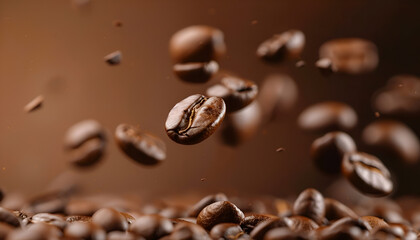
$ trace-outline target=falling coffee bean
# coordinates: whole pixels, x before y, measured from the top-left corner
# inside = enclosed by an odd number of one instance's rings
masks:
[[[117,51],[113,52],[109,54],[104,57],[105,62],[106,62],[110,65],[116,65],[120,64],[122,58],[122,54],[121,51]]]
[[[357,189],[362,193],[377,197],[385,196],[390,194],[393,190],[393,184],[390,173],[383,163],[379,159],[372,155],[366,153],[358,152],[344,154],[345,155],[342,162],[342,173],[353,185]]]
[[[262,59],[269,62],[278,62],[283,60],[286,58],[298,58],[304,47],[305,43],[305,36],[302,31],[296,30],[289,30],[280,34],[276,34],[272,37],[261,43],[258,48],[256,52],[257,56]]]
[[[211,62],[200,62],[180,63],[176,64],[173,66],[173,70],[177,77],[187,82],[196,83],[202,83],[206,82],[211,79],[212,76],[218,71],[219,67],[218,63],[214,61],[209,61]]]
[[[317,223],[320,224],[324,222],[325,212],[325,207],[324,198],[321,193],[314,189],[309,188],[300,193],[300,194],[295,201],[293,208],[293,214],[307,217],[313,220]]]
[[[330,132],[319,138],[314,141],[311,146],[311,157],[315,164],[318,168],[325,173],[330,174],[336,174],[340,173],[341,167],[341,162],[343,157],[345,153],[357,151],[356,146],[352,138],[347,134],[343,132]]]
[[[199,94],[190,96],[178,103],[173,107],[169,113],[165,124],[165,128],[168,136],[174,141],[178,143],[187,145],[196,144],[211,136],[220,125],[225,115],[226,108],[223,99],[216,97],[210,97],[208,98]]]
[[[44,97],[41,95],[39,95],[31,101],[24,107],[24,111],[28,113],[40,109],[42,106],[44,101]]]
[[[207,95],[213,97],[218,97],[223,98],[226,105],[226,112],[233,112],[241,109],[248,105],[257,97],[258,91],[258,87],[254,82],[230,75],[222,77],[219,84],[217,84],[207,89]]]
[[[298,119],[298,123],[300,127],[304,130],[311,131],[317,131],[340,130],[348,130],[353,128],[357,123],[357,115],[353,108],[346,104],[339,102],[322,102],[313,105],[307,108],[299,115]]]
[[[220,201],[209,205],[203,209],[200,213],[197,218],[197,224],[201,226],[205,229],[209,231],[216,225],[222,223],[234,223],[239,224],[244,220],[244,215],[242,211],[229,201]]]
[[[137,127],[127,124],[121,124],[116,127],[115,133],[115,138],[118,145],[123,152],[132,159],[137,162],[141,164],[148,165],[154,165],[159,163],[163,161],[166,157],[166,146],[164,142],[158,138],[148,133],[142,131]]]

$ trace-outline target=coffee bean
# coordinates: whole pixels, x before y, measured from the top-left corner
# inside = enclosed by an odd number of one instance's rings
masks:
[[[141,164],[148,165],[155,165],[163,161],[166,157],[166,146],[164,142],[158,138],[148,133],[142,131],[137,127],[131,125],[125,124],[121,124],[116,127],[115,133],[115,138],[118,145],[123,152],[132,159],[137,162]]]
[[[317,139],[312,143],[310,152],[312,160],[318,168],[320,170],[325,173],[330,174],[336,174],[340,173],[342,159],[345,153],[357,151],[356,146],[352,138],[348,134],[341,132],[336,131],[328,133],[321,137]]]
[[[199,94],[190,96],[178,103],[171,109],[165,124],[165,128],[168,136],[174,141],[181,144],[196,144],[204,140],[214,133],[215,131],[220,125],[224,117],[226,109],[223,99],[216,97],[210,97],[208,98]]]
[[[218,194],[210,195],[209,195],[205,197],[195,204],[189,211],[187,215],[190,217],[192,217],[196,218],[203,209],[207,206],[213,203],[220,201],[227,201],[228,199],[226,195],[222,193],[216,193]]]
[[[353,185],[357,189],[362,193],[378,197],[383,196],[389,195],[393,190],[393,185],[390,174],[388,170],[379,159],[372,155],[366,153],[356,152],[354,153],[349,153],[345,154],[342,164],[342,173]]]
[[[398,228],[392,228],[388,226],[382,226],[384,227],[380,227],[373,232],[371,236],[371,239],[374,240],[393,239],[407,239],[405,238],[404,237],[404,233],[402,229]],[[417,239],[417,236],[416,238],[413,239]]]
[[[290,110],[295,104],[297,100],[298,96],[298,88],[296,83],[290,76],[282,74],[274,74],[267,76],[262,84],[258,98],[258,102],[259,102],[262,109],[264,118],[268,121],[276,119],[282,116],[286,112]]]
[[[357,239],[368,239],[369,233],[371,229],[369,224],[363,220],[359,219],[354,219],[349,217],[345,217],[338,220],[334,222],[328,226],[323,228],[319,228],[316,234],[316,239],[327,240],[331,240],[352,239],[356,240]]]
[[[294,232],[289,229],[285,227],[279,227],[281,228],[276,228],[272,229],[265,234],[264,240],[306,240],[313,239],[303,234]]]
[[[212,60],[216,60],[224,54],[226,50],[223,33],[218,29],[209,26],[199,25],[195,25],[180,30],[173,35],[170,41],[169,48],[172,58],[175,63],[198,62],[208,62]]]
[[[388,224],[383,220],[377,217],[373,216],[362,216],[364,217],[360,217],[360,219],[366,222],[370,225],[371,229],[372,229],[371,232],[375,232],[378,229],[384,227],[388,227]]]
[[[309,218],[313,220],[319,224],[323,223],[325,215],[325,207],[324,198],[321,193],[314,189],[308,188],[300,193],[293,206],[293,213],[296,215],[304,216]]]
[[[282,227],[287,227],[287,225],[284,220],[285,219],[277,218],[272,218],[265,221],[260,222],[251,232],[250,235],[251,239],[258,240],[263,240],[267,232],[271,230],[272,229]]]
[[[112,208],[103,208],[95,212],[92,217],[92,223],[96,224],[101,227],[107,232],[118,230],[116,231],[123,231],[127,230],[128,226],[128,223],[124,216],[122,216],[119,212]]]
[[[28,227],[20,229],[16,229],[12,232],[9,233],[6,239],[7,240],[22,240],[31,239],[29,240],[60,239],[62,236],[62,232],[57,228],[55,226],[44,223],[40,222],[42,223],[38,223],[30,224]]]
[[[194,83],[202,83],[206,82],[211,79],[212,76],[219,70],[219,66],[217,62],[213,61],[209,61],[211,62],[202,62],[180,63],[176,64],[173,66],[173,70],[177,77],[187,82]]]
[[[93,223],[89,222],[74,222],[69,224],[68,224],[64,231],[64,236],[68,239],[80,239],[99,240],[105,240],[106,238],[106,232],[99,226]]]
[[[220,83],[213,86],[207,89],[207,95],[213,97],[218,97],[223,98],[226,105],[226,112],[233,112],[241,109],[250,104],[257,97],[258,91],[258,87],[254,82],[247,80],[231,75],[226,75],[221,78]]]
[[[220,131],[221,133],[221,138],[223,143],[229,146],[237,146],[245,142],[251,138],[256,134],[260,127],[262,119],[261,110],[260,105],[255,100],[254,102],[242,109],[231,114],[227,114],[224,120]]]
[[[151,240],[160,238],[171,233],[173,229],[173,225],[169,219],[163,218],[157,215],[145,215],[136,219],[129,227],[129,231],[135,234],[143,237],[148,240]]]
[[[317,229],[319,225],[309,218],[302,216],[289,216],[291,217],[286,217],[284,220],[287,225],[292,231],[303,234],[309,234],[313,231]]]
[[[69,153],[69,161],[76,166],[81,167],[91,166],[99,162],[104,154],[105,148],[106,143],[105,132],[101,125],[97,121],[93,120],[85,120],[75,124],[69,128],[67,132],[65,137],[64,142],[66,148]]]
[[[325,206],[325,217],[326,217],[328,221],[332,221],[340,219],[345,217],[358,218],[358,215],[351,209],[342,203],[334,199],[329,198],[325,198],[324,200]]]
[[[31,112],[32,112],[41,108],[43,104],[44,98],[42,95],[39,95],[31,101],[24,107],[24,111],[28,113]]]
[[[64,229],[67,223],[65,219],[60,215],[56,214],[44,213],[38,213],[31,217],[30,220],[31,223],[35,223],[42,222],[53,225],[62,230]]]
[[[258,57],[266,61],[271,62],[278,62],[283,60],[286,58],[298,58],[304,47],[305,43],[305,36],[302,31],[296,30],[289,30],[280,34],[277,34],[261,43],[258,48],[256,53]]]
[[[116,51],[109,54],[104,57],[105,62],[109,64],[110,65],[119,65],[121,63],[122,55],[121,51]]]
[[[66,221],[71,223],[74,222],[90,222],[92,220],[90,216],[83,216],[78,215],[74,216],[68,216],[66,219]]]
[[[0,207],[0,222],[6,223],[14,227],[19,227],[20,225],[20,223],[18,219],[13,212],[7,209]]]
[[[203,239],[204,240],[208,240],[212,239],[208,234],[203,228],[196,224],[190,223],[179,223],[174,227],[173,231],[170,235],[166,236],[168,240],[182,240],[186,239],[191,240],[199,240]]]
[[[362,137],[364,142],[368,145],[379,148],[379,150],[390,150],[401,160],[406,163],[412,164],[418,162],[420,159],[420,141],[416,135],[409,127],[402,123],[397,121],[391,120],[379,120],[372,123],[365,127],[363,131]]]
[[[209,231],[216,225],[220,223],[233,223],[240,224],[244,218],[244,215],[240,209],[235,206],[235,205],[228,201],[220,201],[209,205],[203,209],[200,213],[197,218],[197,224],[201,226],[205,229]]]
[[[276,219],[278,219],[279,218],[273,215],[263,214],[247,214],[243,220],[240,225],[243,230],[247,233],[251,233],[252,230],[259,224],[264,221],[275,218]]]
[[[218,224],[212,228],[210,232],[210,236],[214,239],[234,240],[238,239],[240,236],[244,234],[244,232],[238,224],[230,223],[220,223],[222,224]]]
[[[356,113],[349,105],[339,102],[323,102],[321,103],[315,104],[307,108],[299,115],[298,119],[298,123],[301,128],[308,131],[315,131],[342,130],[348,130],[353,128],[357,123],[357,117]]]
[[[364,39],[356,38],[345,38],[341,39],[335,39],[327,42],[323,44],[320,48],[319,52],[320,58],[326,58],[330,59],[333,65],[337,67],[337,71],[350,74],[359,74],[372,71],[377,67],[378,63],[378,56],[377,49],[374,43]]]
[[[337,66],[330,60],[332,59],[326,58],[322,58],[318,60],[317,60],[315,64],[315,65],[319,70],[322,74],[327,76],[333,73],[338,71]]]

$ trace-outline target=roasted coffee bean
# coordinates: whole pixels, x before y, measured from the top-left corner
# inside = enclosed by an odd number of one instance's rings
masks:
[[[388,227],[388,225],[384,220],[374,216],[362,216],[364,217],[360,217],[360,219],[366,222],[370,225],[371,229],[371,230],[369,231],[374,232],[378,229],[384,227]]]
[[[55,226],[44,223],[33,223],[35,224],[30,224],[27,228],[17,229],[12,232],[10,232],[6,239],[7,240],[41,240],[49,240],[60,239],[62,236],[62,232],[57,228]]]
[[[298,88],[296,83],[290,76],[282,74],[273,74],[266,77],[259,92],[258,101],[262,109],[264,118],[268,121],[278,118],[288,111],[294,106],[297,101],[298,95]]]
[[[302,216],[289,216],[291,217],[286,217],[284,220],[287,225],[291,230],[295,232],[304,234],[308,234],[315,230],[319,227],[319,225],[309,218]]]
[[[103,228],[106,232],[115,231],[123,231],[127,230],[128,226],[128,222],[124,216],[114,209],[110,208],[103,208],[95,212],[92,217],[92,222]]]
[[[302,31],[296,30],[289,30],[280,34],[276,34],[270,38],[261,43],[256,51],[256,55],[260,58],[266,61],[271,62],[278,62],[283,60],[286,58],[298,58],[304,47],[305,43],[305,36]]]
[[[325,215],[325,207],[324,198],[321,193],[314,189],[309,188],[300,193],[300,194],[295,201],[293,208],[293,213],[296,215],[304,216],[309,218],[313,220],[319,224],[323,223]]]
[[[321,137],[317,139],[312,143],[310,152],[312,160],[318,168],[320,170],[325,173],[330,174],[336,174],[340,173],[342,159],[345,153],[352,152],[356,152],[356,145],[351,137],[347,134],[343,132],[330,132]]]
[[[243,236],[244,232],[238,224],[230,223],[220,223],[222,224],[218,224],[212,228],[210,232],[210,236],[214,239],[237,240],[242,234]]]
[[[175,226],[171,234],[161,239],[172,240],[186,240],[184,239],[193,240],[202,240],[200,239],[206,240],[210,240],[211,238],[208,234],[203,228],[196,224],[190,223],[186,222],[188,223],[180,223]]]
[[[361,239],[367,239],[369,232],[372,228],[367,222],[361,219],[354,219],[349,217],[345,217],[338,220],[334,222],[330,225],[324,228],[320,228],[316,233],[317,239],[328,240],[337,240],[348,239],[352,240]]]
[[[250,104],[257,96],[258,92],[258,88],[256,84],[252,81],[243,79],[232,75],[226,75],[221,78],[220,83],[213,86],[207,89],[207,95],[213,97],[219,97],[223,99],[226,105],[226,112],[233,112],[241,109]]]
[[[371,235],[371,239],[374,240],[386,240],[403,239],[407,239],[402,237],[404,237],[404,233],[402,229],[396,228],[392,228],[388,226],[384,226],[374,230],[376,231],[374,231]],[[416,238],[413,239],[417,239],[417,236]]]
[[[123,152],[132,159],[137,162],[141,164],[148,165],[155,165],[163,161],[166,157],[166,146],[164,142],[158,138],[148,133],[142,131],[137,127],[131,125],[125,124],[121,124],[116,127],[115,133],[115,138],[118,145]]]
[[[70,156],[70,162],[76,166],[82,167],[89,166],[93,165],[99,162],[103,155],[104,154],[106,141],[105,136],[105,132],[101,125],[97,121],[93,120],[85,120],[76,124],[69,128],[66,134],[65,138],[64,143]]]
[[[113,52],[109,54],[104,57],[105,62],[109,64],[110,65],[116,65],[120,64],[122,58],[122,54],[121,51],[117,51]]]
[[[6,223],[14,227],[19,227],[20,225],[20,223],[18,219],[12,211],[4,208],[0,207],[0,222]]]
[[[107,240],[143,240],[144,238],[136,236],[133,233],[127,232],[114,231],[107,234]]]
[[[247,233],[251,233],[252,230],[260,223],[267,220],[272,219],[279,219],[276,216],[267,214],[248,214],[250,215],[246,215],[244,219],[241,223],[240,225],[243,230]]]
[[[90,216],[81,216],[75,215],[77,216],[68,216],[66,219],[66,221],[71,223],[72,222],[90,222],[92,220]]]
[[[294,232],[289,229],[285,227],[279,227],[281,228],[276,228],[272,229],[265,234],[264,240],[302,240],[311,239],[310,237],[303,234]]]
[[[62,230],[64,229],[67,223],[63,216],[55,214],[45,213],[39,213],[30,217],[30,222],[33,223],[43,222],[49,224],[53,225]]]
[[[326,58],[322,58],[318,60],[317,60],[315,64],[315,65],[319,70],[322,74],[327,76],[333,73],[338,71],[337,68],[337,66],[330,60],[332,59]]]
[[[379,58],[375,44],[367,40],[358,38],[344,38],[342,39],[335,39],[327,42],[323,44],[320,48],[319,52],[320,58],[326,58],[330,59],[337,69],[337,71],[350,74],[359,74],[372,71],[377,67]]]
[[[267,232],[271,230],[272,229],[282,227],[287,227],[287,225],[284,220],[285,219],[277,218],[272,218],[265,221],[260,222],[251,232],[250,235],[251,239],[258,240],[263,240]]]
[[[354,187],[364,194],[368,194],[376,197],[389,195],[393,190],[393,184],[390,173],[383,163],[379,159],[372,155],[365,153],[357,152],[345,154],[342,163],[342,172],[345,177],[352,183]]]
[[[195,25],[180,30],[173,35],[170,41],[169,48],[172,58],[175,63],[198,62],[208,62],[212,60],[216,60],[224,54],[226,49],[223,32],[213,27],[201,25]]]
[[[311,106],[306,109],[299,115],[298,120],[299,127],[305,130],[312,131],[317,131],[340,130],[348,130],[353,128],[357,123],[357,117],[356,113],[349,105],[339,102],[323,102]]]
[[[74,222],[68,224],[64,231],[64,236],[68,239],[80,239],[99,240],[105,240],[106,238],[106,232],[99,226],[93,223],[89,222]]]
[[[416,76],[410,75],[396,75],[390,79],[385,87],[379,90],[374,94],[373,99],[373,105],[376,110],[383,114],[392,114],[396,115],[405,114],[418,114],[420,110],[420,78]]]
[[[242,109],[231,114],[227,114],[224,120],[220,131],[221,137],[223,143],[229,146],[237,146],[243,143],[253,137],[258,131],[262,121],[262,118],[260,105],[255,100],[254,102]]]
[[[204,140],[214,133],[215,131],[220,125],[225,115],[226,107],[223,99],[216,97],[210,97],[208,98],[199,94],[190,96],[178,103],[171,109],[165,124],[165,128],[168,136],[174,141],[181,144],[196,144]]]
[[[41,108],[43,104],[44,98],[42,95],[39,95],[31,101],[24,107],[24,111],[28,113],[31,112],[32,112]]]
[[[180,63],[176,64],[173,66],[173,70],[177,77],[187,82],[196,83],[202,83],[206,82],[211,79],[212,76],[219,70],[219,66],[217,62],[213,61],[209,61],[211,62],[202,62]]]
[[[329,198],[325,198],[324,200],[325,206],[325,217],[326,217],[328,221],[332,221],[340,219],[345,217],[358,218],[358,215],[351,209],[342,203],[334,199]]]
[[[197,224],[201,226],[205,229],[209,231],[216,225],[222,223],[234,223],[239,224],[244,220],[244,215],[242,211],[229,201],[220,201],[209,205],[203,209],[200,213],[197,218]]]
[[[404,162],[410,164],[417,163],[420,159],[420,141],[416,135],[409,127],[402,123],[397,121],[391,120],[378,120],[368,125],[363,131],[362,137],[364,142],[368,145],[376,147],[380,149],[385,150],[389,149],[400,159]]]
[[[145,215],[136,219],[129,227],[129,231],[135,234],[143,237],[148,240],[158,239],[171,233],[173,229],[173,226],[170,220],[156,215]]]
[[[207,206],[213,203],[220,201],[227,201],[228,199],[226,195],[222,193],[216,193],[218,194],[210,195],[209,195],[205,197],[195,204],[189,211],[187,215],[190,217],[192,217],[196,218],[203,209]]]

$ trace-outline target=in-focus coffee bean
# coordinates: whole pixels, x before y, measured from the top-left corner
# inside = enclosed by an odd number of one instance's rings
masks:
[[[189,211],[187,215],[190,217],[192,217],[196,218],[203,209],[207,206],[213,203],[220,201],[227,201],[228,199],[226,195],[222,193],[216,193],[218,194],[210,195],[209,195],[203,198],[193,206],[192,207]]]
[[[239,224],[244,220],[244,215],[242,211],[229,201],[220,201],[209,205],[203,209],[200,213],[197,218],[197,224],[201,226],[209,232],[215,225],[222,223],[234,223]]]
[[[165,128],[168,136],[174,141],[181,144],[196,144],[211,136],[220,125],[225,115],[226,107],[223,99],[216,97],[209,97],[209,98],[199,94],[195,94],[186,98],[174,106],[169,113],[165,124]]]

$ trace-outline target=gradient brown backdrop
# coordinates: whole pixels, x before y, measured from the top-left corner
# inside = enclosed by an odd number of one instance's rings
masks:
[[[97,0],[77,9],[68,0],[0,0],[0,186],[10,192],[15,191],[33,194],[41,190],[55,177],[65,172],[75,173],[89,192],[111,191],[116,193],[135,191],[148,196],[196,191],[224,191],[238,193],[284,194],[298,191],[309,186],[326,188],[332,179],[321,175],[313,166],[308,157],[309,144],[317,136],[300,132],[295,123],[298,113],[309,104],[325,100],[339,100],[350,104],[356,108],[361,119],[357,128],[350,133],[358,142],[361,128],[374,119],[370,103],[371,94],[394,74],[407,73],[420,75],[420,22],[418,1],[291,1],[244,1],[201,1],[193,0],[173,1]],[[300,98],[296,108],[284,117],[262,129],[254,139],[236,149],[220,145],[217,134],[200,144],[192,146],[178,145],[167,138],[163,126],[168,113],[175,103],[189,95],[204,92],[208,85],[192,85],[184,83],[173,77],[168,50],[168,40],[175,31],[192,24],[209,24],[224,31],[229,54],[221,62],[222,67],[260,83],[268,73],[288,73],[295,79],[299,86]],[[313,66],[318,54],[318,47],[327,40],[340,37],[362,37],[377,43],[381,63],[375,72],[359,76],[335,75],[325,79]],[[77,171],[66,163],[62,143],[63,135],[70,125],[87,118],[97,119],[108,129],[110,139],[106,157],[98,167],[88,171]],[[143,167],[126,158],[116,147],[111,135],[117,124],[123,122],[137,124],[160,137],[167,143],[168,158],[162,165],[152,168]],[[301,29],[306,35],[307,43],[303,56],[308,65],[302,69],[295,69],[292,63],[265,65],[254,56],[259,43],[272,35],[291,28]],[[27,115],[22,110],[24,105],[40,93],[45,96],[44,108]],[[103,56],[115,50],[122,50],[123,60],[120,66],[111,67],[104,63]],[[412,171],[404,176],[418,181],[418,168],[405,168],[397,171]],[[419,119],[410,119],[409,126],[420,132]],[[408,186],[402,178],[406,191],[420,191],[416,186]],[[123,27],[117,28],[111,24],[116,19],[123,21]],[[279,147],[287,148],[285,152],[278,153],[274,150]]]

